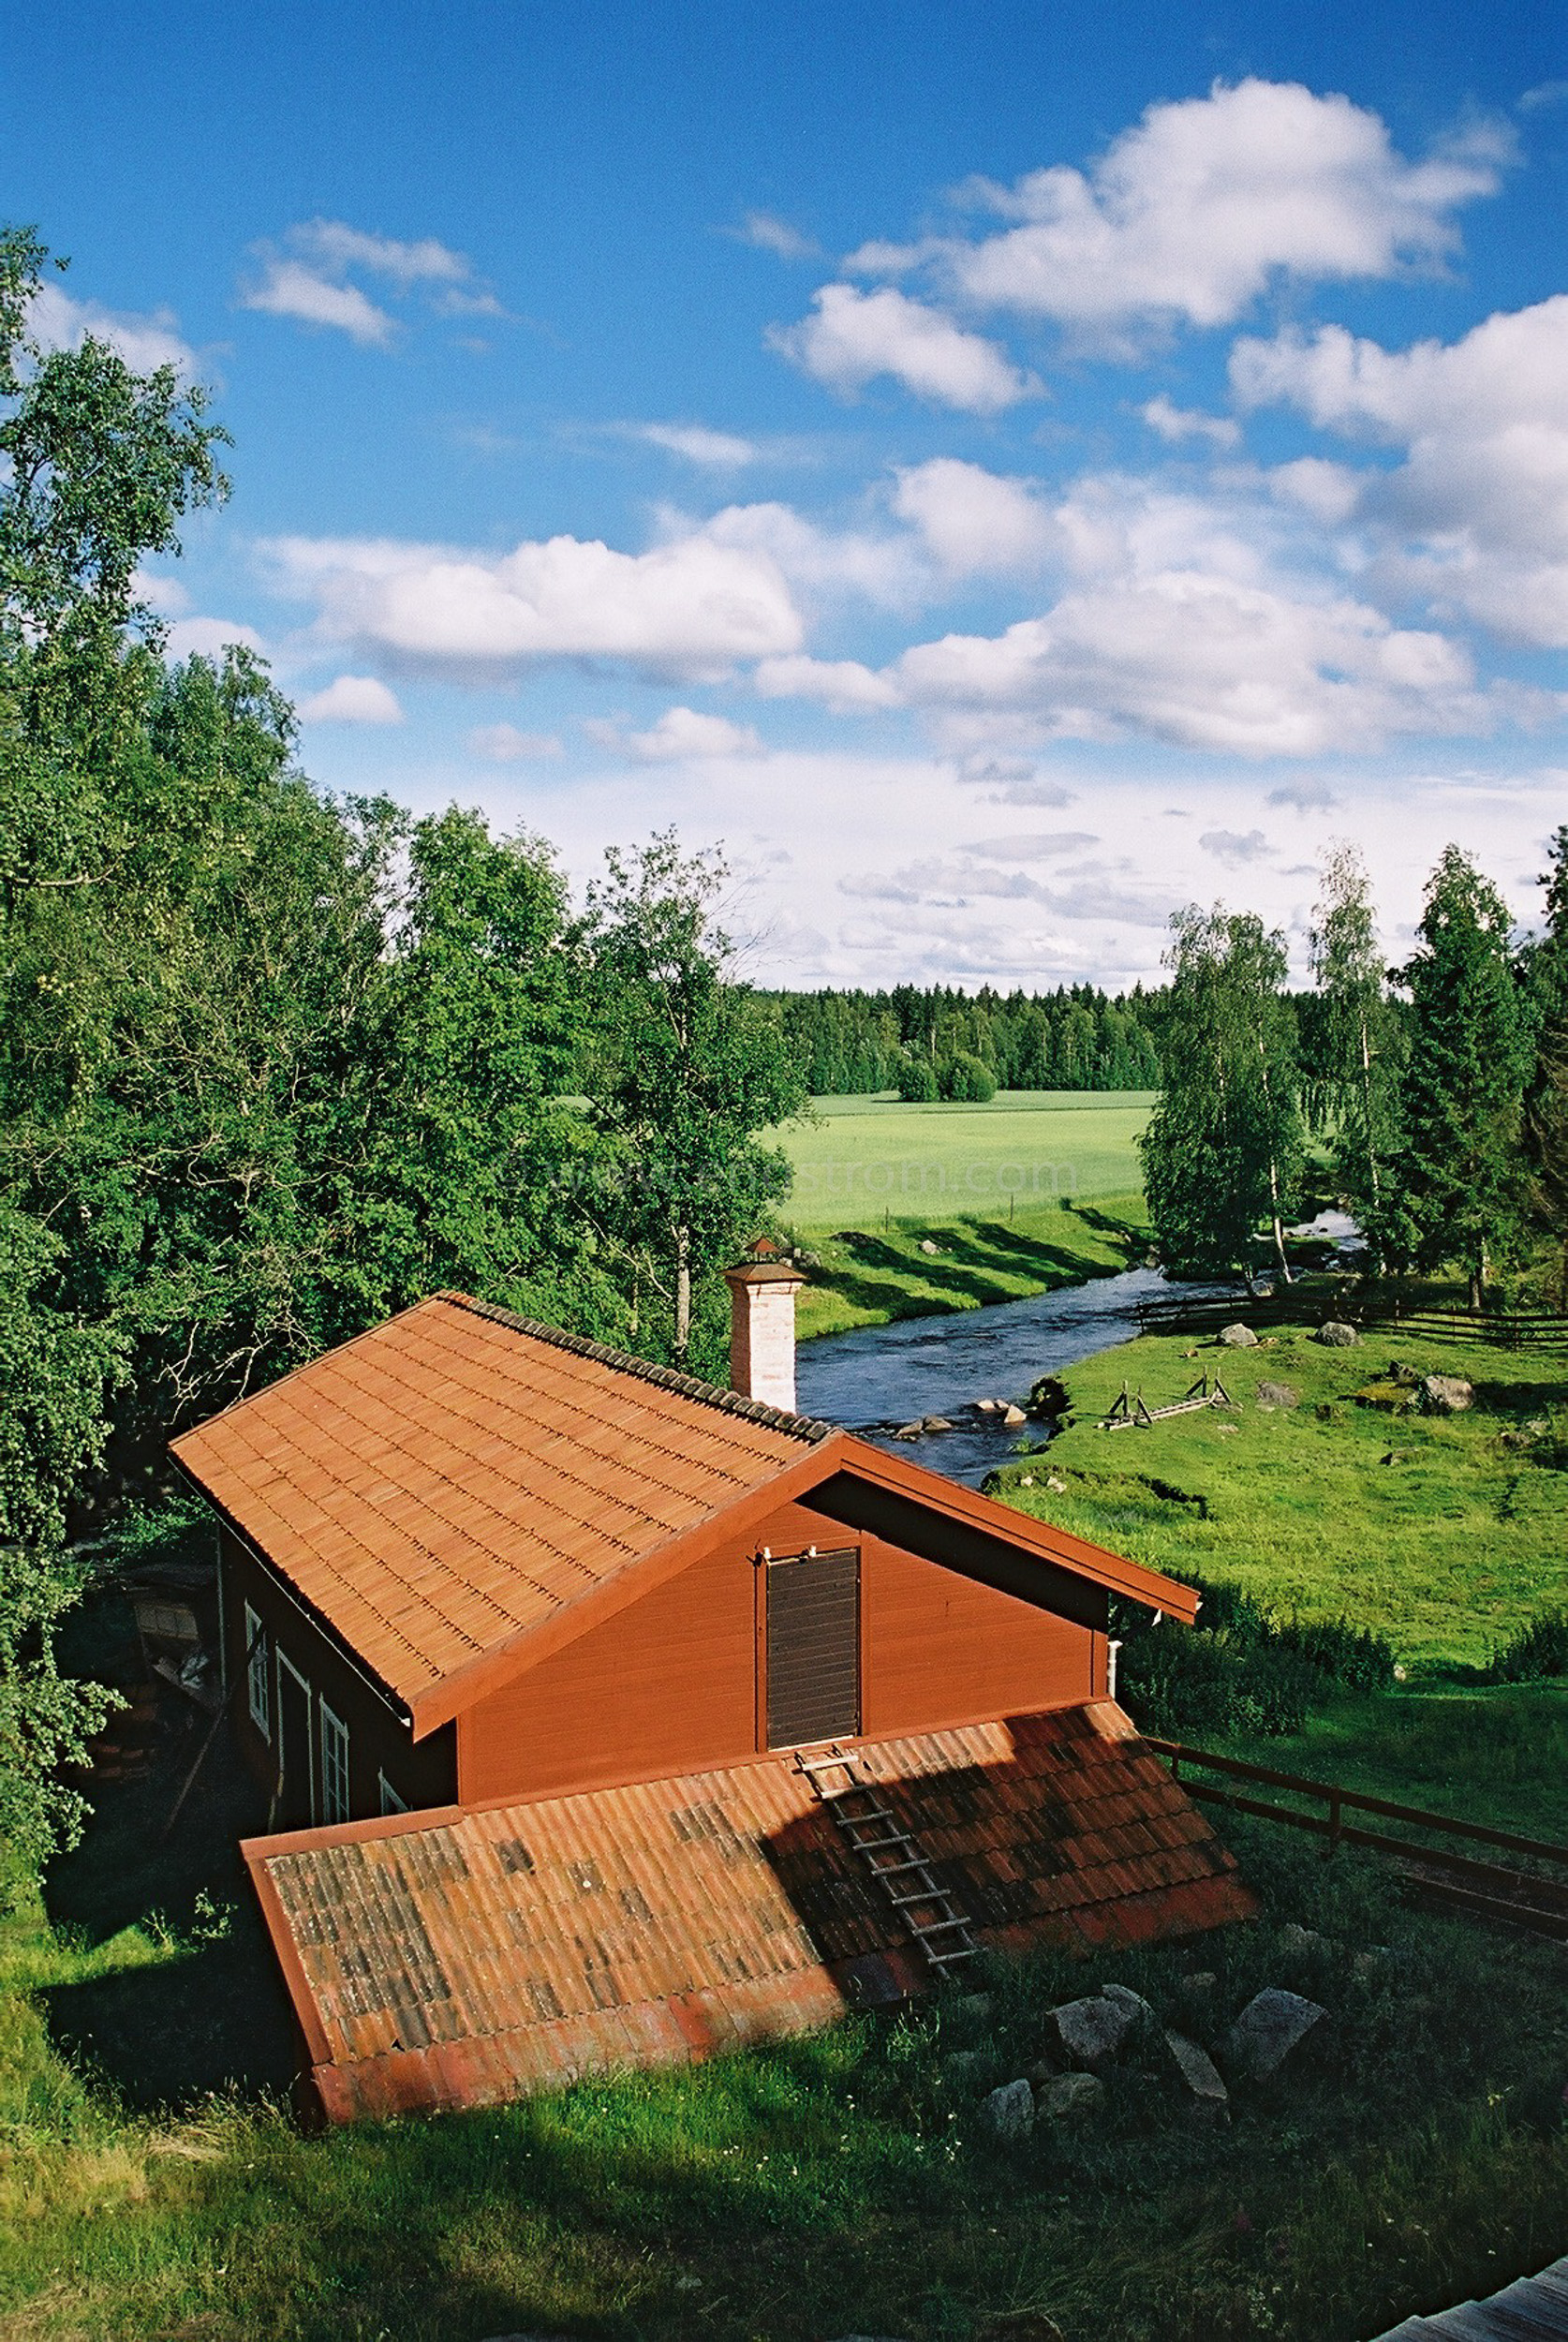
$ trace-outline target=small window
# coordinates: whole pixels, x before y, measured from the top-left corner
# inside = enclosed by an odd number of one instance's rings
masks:
[[[408,1812],[409,1808],[407,1802],[391,1785],[383,1771],[379,1777],[380,1812],[383,1817]]]
[[[346,1726],[322,1701],[320,1706],[321,1786],[323,1822],[328,1824],[343,1822],[349,1818],[348,1736]]]
[[[244,1611],[247,1671],[248,1710],[251,1720],[265,1739],[270,1741],[272,1733],[271,1661],[270,1643],[258,1615],[247,1603]]]
[[[859,1553],[853,1549],[770,1559],[766,1569],[766,1700],[767,1745],[774,1748],[806,1744],[860,1733],[859,1635]]]

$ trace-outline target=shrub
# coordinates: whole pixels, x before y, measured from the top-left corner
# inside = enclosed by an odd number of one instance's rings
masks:
[[[1568,1673],[1568,1610],[1560,1609],[1537,1614],[1510,1641],[1496,1652],[1486,1672],[1488,1680],[1499,1682],[1514,1682],[1541,1680]]]
[[[979,1057],[967,1053],[959,1053],[942,1067],[939,1078],[940,1095],[953,1102],[987,1103],[996,1095],[997,1082],[991,1068]]]
[[[914,1057],[906,1061],[899,1072],[898,1091],[901,1100],[907,1103],[934,1103],[939,1095],[936,1071],[925,1057]]]
[[[1205,1732],[1245,1732],[1279,1736],[1297,1731],[1335,1687],[1383,1688],[1394,1680],[1395,1653],[1383,1638],[1347,1622],[1277,1622],[1254,1598],[1234,1585],[1190,1579],[1203,1598],[1195,1631],[1169,1623],[1151,1624],[1119,1607],[1113,1630],[1124,1636],[1117,1683],[1135,1720],[1151,1732],[1180,1737]]]
[[[1381,1689],[1394,1682],[1396,1662],[1393,1648],[1382,1636],[1341,1621],[1309,1623],[1294,1620],[1271,1629],[1279,1646],[1294,1652],[1309,1666],[1336,1685],[1357,1689]]]

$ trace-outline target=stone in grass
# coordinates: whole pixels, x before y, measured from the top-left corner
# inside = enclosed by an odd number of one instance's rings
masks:
[[[1060,2006],[1051,2011],[1048,2022],[1069,2064],[1093,2071],[1115,2058],[1135,2023],[1135,2014],[1110,1997],[1090,1995]]]
[[[940,1249],[937,1243],[927,1237],[920,1241],[919,1249],[922,1253],[928,1256],[934,1256],[939,1253]]]
[[[1258,1347],[1259,1338],[1251,1327],[1241,1322],[1236,1322],[1223,1327],[1217,1338],[1221,1345],[1237,1348]]]
[[[1258,2082],[1270,2079],[1326,2012],[1320,2005],[1281,1988],[1270,1987],[1259,1993],[1242,2010],[1220,2046],[1220,2062],[1235,2076]]]
[[[1424,1408],[1432,1413],[1452,1414],[1468,1410],[1473,1405],[1473,1387],[1469,1381],[1459,1377],[1430,1373],[1423,1378],[1419,1386],[1419,1398]]]
[[[1329,1320],[1318,1328],[1315,1339],[1321,1345],[1334,1347],[1348,1347],[1356,1345],[1360,1338],[1357,1329],[1345,1322]]]
[[[1294,1409],[1299,1406],[1299,1395],[1294,1387],[1282,1382],[1264,1381],[1259,1384],[1256,1394],[1258,1406],[1265,1411]]]
[[[1040,2118],[1050,2120],[1075,2118],[1098,2110],[1105,2098],[1105,2083],[1098,2077],[1085,2071],[1045,2078],[1036,2087],[1036,2108]]]
[[[981,2100],[979,2112],[982,2122],[997,2142],[1005,2144],[1016,2143],[1028,2136],[1033,2127],[1036,2109],[1032,2086],[1026,2078],[1020,2077],[992,2090]]]
[[[1152,2018],[1153,2010],[1150,2003],[1142,1995],[1131,1988],[1118,1984],[1113,1983],[1101,1986],[1101,1997],[1111,2002],[1125,2012],[1133,2025]]]
[[[1229,2119],[1229,2095],[1225,2084],[1208,2053],[1196,2042],[1168,2028],[1163,2036],[1166,2046],[1183,2083],[1203,2108],[1221,2119]]]
[[[1339,1948],[1334,1940],[1319,1932],[1295,1922],[1289,1922],[1280,1930],[1280,1942],[1281,1949],[1294,1954],[1306,1954],[1333,1951]]]

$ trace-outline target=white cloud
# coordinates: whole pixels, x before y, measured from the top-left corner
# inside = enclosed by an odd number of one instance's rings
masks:
[[[756,668],[752,681],[763,697],[801,699],[819,703],[834,713],[864,713],[899,705],[902,697],[894,679],[853,660],[827,661],[803,655],[765,659]]]
[[[1388,277],[1410,266],[1437,266],[1457,241],[1451,215],[1460,204],[1493,192],[1510,151],[1506,132],[1482,125],[1413,164],[1395,152],[1381,118],[1339,96],[1318,96],[1303,86],[1250,79],[1203,98],[1151,105],[1087,172],[1062,165],[1031,172],[1010,188],[982,188],[994,209],[1015,224],[974,244],[950,240],[940,246],[939,270],[954,289],[972,304],[1056,320],[1084,335],[1122,340],[1127,328],[1177,319],[1212,328],[1234,319],[1277,279],[1345,280]]]
[[[262,269],[260,279],[242,291],[242,306],[343,332],[363,346],[387,347],[396,331],[396,319],[349,279],[351,269],[386,280],[399,295],[422,288],[441,315],[506,315],[493,294],[474,284],[471,261],[432,238],[405,242],[362,231],[343,222],[319,218],[294,226],[285,234],[283,253],[265,244],[255,248]]]
[[[614,725],[592,721],[584,728],[601,745],[618,749],[642,763],[663,763],[688,760],[756,756],[763,753],[763,743],[754,729],[734,724],[726,719],[678,705],[667,709],[648,731],[623,735]]]
[[[666,533],[673,541],[703,541],[771,561],[791,586],[820,603],[852,594],[887,607],[899,607],[925,599],[932,582],[930,571],[908,538],[889,531],[836,530],[821,527],[781,501],[728,506],[700,525],[675,511],[662,515]]]
[[[626,434],[703,467],[722,469],[739,468],[757,461],[761,452],[754,442],[735,435],[720,432],[702,424],[646,423],[626,425]]]
[[[392,317],[376,305],[357,286],[332,281],[299,261],[274,255],[265,260],[262,280],[246,289],[241,300],[244,307],[344,332],[362,345],[386,347],[396,329]]]
[[[1199,837],[1200,848],[1234,869],[1264,859],[1272,850],[1263,831],[1255,828],[1244,834],[1222,829],[1206,830]]]
[[[1353,517],[1366,483],[1362,475],[1343,465],[1314,457],[1304,457],[1272,467],[1265,476],[1269,492],[1280,501],[1302,511],[1328,527],[1338,526]]]
[[[652,672],[711,679],[727,673],[735,661],[791,652],[800,643],[803,626],[778,566],[762,551],[744,551],[698,536],[635,556],[563,535],[543,542],[526,541],[507,556],[384,540],[281,539],[265,547],[285,592],[316,604],[318,639],[348,644],[420,670],[483,674],[549,660],[596,659],[624,661]]]
[[[76,301],[58,285],[48,280],[40,286],[28,307],[27,331],[43,350],[78,349],[88,336],[112,347],[134,372],[145,375],[166,365],[187,377],[196,370],[195,353],[178,334],[173,314],[164,308],[151,316],[112,311],[96,301]]]
[[[505,721],[471,729],[466,735],[466,744],[470,752],[487,762],[502,764],[519,762],[556,758],[563,753],[563,744],[556,735],[524,731]]]
[[[1248,406],[1286,402],[1303,410],[1317,426],[1405,447],[1407,460],[1394,472],[1359,475],[1357,509],[1380,537],[1392,589],[1425,590],[1438,607],[1458,607],[1504,637],[1549,647],[1568,646],[1568,295],[1559,295],[1520,312],[1494,314],[1454,345],[1429,341],[1395,353],[1336,326],[1238,342],[1230,361],[1234,388]]]
[[[993,415],[1039,392],[1036,382],[1014,367],[999,346],[956,325],[951,318],[888,287],[865,294],[841,282],[821,288],[813,297],[817,314],[788,329],[774,329],[770,343],[817,379],[844,395],[851,395],[880,376],[891,376],[919,395],[962,411]]]
[[[821,245],[789,223],[765,211],[754,210],[747,213],[742,228],[730,231],[737,240],[772,253],[780,259],[791,261],[821,256]]]
[[[301,704],[298,711],[302,722],[343,722],[384,726],[403,722],[404,713],[393,692],[377,678],[345,674]]]
[[[1321,778],[1301,778],[1278,786],[1269,793],[1267,802],[1272,806],[1287,807],[1301,813],[1325,811],[1335,807],[1340,801]]]
[[[1214,416],[1198,410],[1177,408],[1163,393],[1143,406],[1138,411],[1146,423],[1169,444],[1178,444],[1191,438],[1206,438],[1217,447],[1231,448],[1238,444],[1241,436],[1239,427],[1233,419]]]
[[[952,576],[1026,570],[1037,566],[1056,537],[1051,514],[1029,482],[998,476],[972,463],[942,456],[899,472],[893,502],[895,513],[917,529],[937,561]]]
[[[253,628],[241,622],[200,615],[177,618],[169,629],[165,645],[165,657],[177,661],[196,655],[218,661],[230,645],[260,654],[264,647],[261,636]]]
[[[965,846],[964,851],[977,856],[990,855],[999,861],[1033,861],[1056,859],[1083,851],[1101,842],[1097,834],[1074,831],[1016,834],[972,842]]]

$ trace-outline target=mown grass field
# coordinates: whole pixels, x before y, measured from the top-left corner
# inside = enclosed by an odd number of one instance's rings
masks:
[[[1041,1464],[1011,1463],[1001,1475],[1008,1502],[1153,1565],[1235,1582],[1281,1616],[1354,1620],[1386,1636],[1403,1663],[1457,1662],[1479,1667],[1535,1612],[1568,1601],[1568,1356],[1512,1352],[1458,1339],[1421,1340],[1381,1330],[1348,1351],[1321,1347],[1303,1328],[1243,1351],[1177,1337],[1146,1337],[1069,1371],[1076,1419],[1050,1449],[1049,1475],[1066,1483],[1063,1494],[1048,1490]],[[1394,1359],[1472,1380],[1478,1400],[1472,1412],[1450,1417],[1391,1414],[1356,1403],[1354,1393]],[[1175,1401],[1203,1371],[1219,1371],[1237,1406],[1176,1417],[1148,1430],[1103,1433],[1094,1427],[1126,1382],[1153,1407]],[[1265,1380],[1287,1384],[1301,1401],[1294,1410],[1261,1408],[1257,1389]],[[1545,1417],[1553,1430],[1521,1449],[1505,1445],[1504,1436]]]
[[[995,1218],[1069,1197],[1095,1198],[1137,1190],[1141,1176],[1135,1143],[1156,1099],[1153,1092],[1002,1091],[987,1104],[906,1104],[893,1096],[821,1098],[813,1102],[818,1119],[770,1134],[789,1154],[796,1175],[787,1214],[801,1233],[977,1213]]]
[[[1119,1269],[1146,1253],[1147,1234],[1135,1140],[1154,1102],[1153,1093],[1013,1092],[984,1105],[906,1105],[895,1098],[822,1098],[813,1102],[820,1120],[771,1134],[795,1164],[795,1186],[778,1218],[817,1262],[796,1309],[802,1339],[903,1317],[987,1305]],[[925,1238],[941,1246],[939,1259],[920,1253]]]

